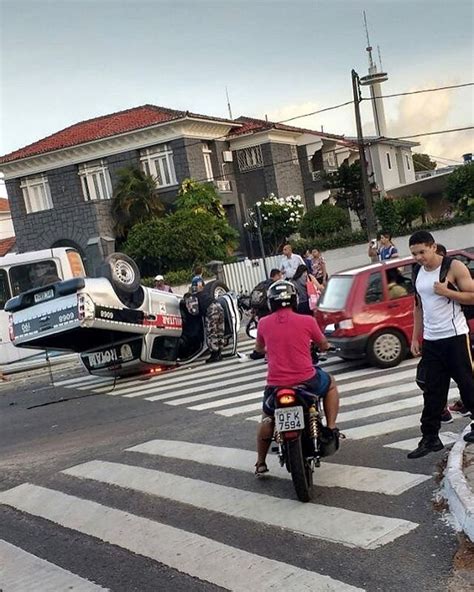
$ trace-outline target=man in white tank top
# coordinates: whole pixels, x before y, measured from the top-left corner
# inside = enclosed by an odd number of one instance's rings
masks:
[[[446,282],[440,283],[440,273],[443,257],[436,253],[436,245],[432,235],[425,231],[418,231],[409,238],[409,247],[417,262],[421,266],[416,279],[416,298],[414,310],[414,324],[411,351],[414,356],[422,356],[421,362],[425,376],[424,404],[421,420],[422,437],[417,448],[408,454],[408,458],[419,458],[433,451],[441,450],[443,445],[439,437],[441,415],[446,405],[451,378],[457,383],[463,404],[471,413],[471,418],[474,419],[474,383],[473,364],[469,340],[469,327],[460,305],[472,297],[474,302],[474,282],[466,266],[459,261],[453,260],[448,271]],[[474,422],[470,432],[465,437],[466,441],[474,442]]]

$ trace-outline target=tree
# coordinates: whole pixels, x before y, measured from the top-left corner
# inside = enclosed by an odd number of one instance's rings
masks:
[[[374,205],[374,209],[378,224],[379,229],[392,235],[396,234],[400,226],[400,218],[395,201],[390,198],[383,198],[375,201]]]
[[[177,209],[187,209],[196,212],[206,211],[220,219],[225,219],[225,211],[223,207],[218,193],[215,187],[212,183],[201,183],[188,178],[183,181],[181,185],[176,203]]]
[[[125,244],[123,248],[126,253],[136,260],[143,274],[148,275],[159,271],[163,273],[186,269],[191,270],[197,263],[205,263],[213,259],[226,260],[231,254],[237,243],[238,233],[228,223],[225,219],[221,219],[205,211],[194,212],[187,209],[181,209],[162,218],[154,218],[134,226],[130,230]]]
[[[112,205],[112,213],[115,223],[115,229],[116,233],[119,238],[125,238],[130,228],[134,225],[152,217],[161,216],[164,211],[164,207],[157,194],[157,187],[155,178],[145,173],[140,169],[131,166],[117,170],[118,182],[114,194],[114,199]]]
[[[355,212],[358,217],[361,224],[364,227],[366,223],[366,219],[363,192],[363,188],[360,163],[357,161],[351,164],[344,161],[336,172],[327,174],[325,178],[327,187],[333,189],[333,195],[337,206],[344,208],[349,208]]]
[[[457,167],[448,177],[447,182],[446,194],[449,201],[453,204],[459,212],[470,215],[474,214],[474,162]]]
[[[431,160],[429,155],[424,153],[413,153],[413,160],[414,168],[415,172],[420,172],[429,170],[433,170],[437,167],[437,163]]]
[[[266,250],[269,254],[275,254],[281,251],[282,247],[290,235],[297,231],[304,209],[300,196],[295,196],[291,195],[284,198],[280,198],[271,193],[270,195],[262,201],[257,202],[261,215],[261,221],[257,220],[256,210],[251,208],[248,212],[248,221],[243,225],[249,232],[255,235],[259,224],[261,229],[263,239]]]
[[[332,235],[344,229],[350,228],[350,220],[348,211],[332,204],[322,204],[308,210],[304,215],[301,221],[299,229],[302,236],[308,238],[315,239]]]

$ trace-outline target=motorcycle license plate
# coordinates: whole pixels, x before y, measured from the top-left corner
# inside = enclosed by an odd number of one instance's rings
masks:
[[[280,408],[275,410],[275,417],[276,427],[279,432],[291,431],[296,430],[300,430],[304,428],[304,420],[303,407],[299,406],[294,407]]]

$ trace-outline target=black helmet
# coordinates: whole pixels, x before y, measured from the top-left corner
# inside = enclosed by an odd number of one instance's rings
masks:
[[[269,306],[272,312],[285,307],[291,307],[295,312],[297,305],[297,295],[296,290],[293,284],[287,281],[280,280],[270,285],[267,293]]]

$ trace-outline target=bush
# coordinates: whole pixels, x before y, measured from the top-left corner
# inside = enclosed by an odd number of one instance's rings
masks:
[[[474,163],[470,163],[459,167],[448,176],[446,194],[450,202],[454,204],[459,212],[474,215]]]
[[[417,195],[398,199],[394,201],[395,209],[397,213],[401,226],[407,227],[411,229],[413,222],[419,218],[423,218],[426,213],[427,207],[427,202],[422,196]]]
[[[154,273],[160,273],[164,275],[169,272],[186,269],[192,270],[198,263],[213,260],[227,260],[236,242],[238,235],[236,231],[231,228],[225,219],[219,219],[205,211],[194,212],[187,210],[179,210],[175,213],[162,218],[154,218],[146,222],[134,226],[130,231],[126,242],[123,247],[124,252],[136,260],[143,275],[150,275]]]
[[[348,211],[332,204],[323,204],[312,208],[303,216],[299,228],[300,233],[304,238],[319,239],[323,237],[337,233],[344,229],[350,228],[350,219]]]

